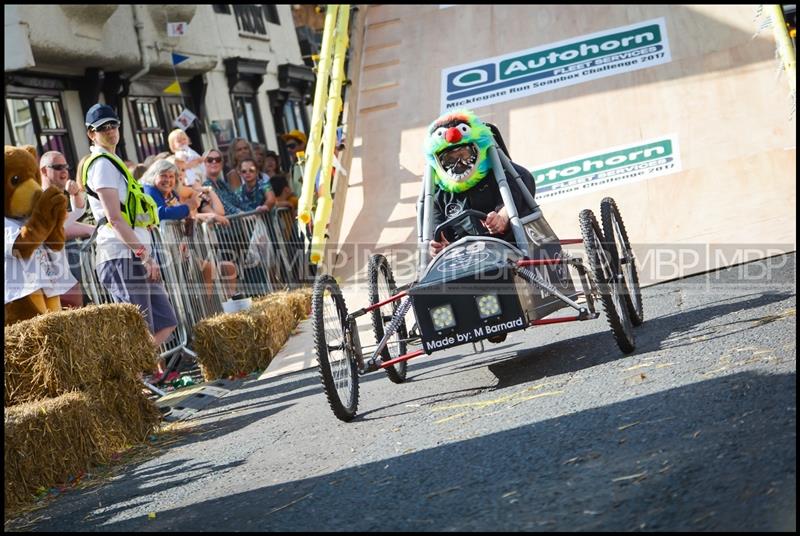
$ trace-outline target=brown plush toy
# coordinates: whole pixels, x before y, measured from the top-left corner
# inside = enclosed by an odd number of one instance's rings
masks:
[[[4,153],[5,180],[4,201],[4,216],[6,220],[6,240],[9,239],[9,219],[22,225],[11,249],[12,255],[24,261],[30,259],[43,244],[54,251],[62,251],[65,242],[64,223],[66,218],[67,198],[59,188],[52,186],[43,192],[41,186],[41,177],[35,148],[31,146],[17,147],[6,145]],[[47,312],[61,309],[59,296],[47,297],[42,288],[9,302],[9,258],[6,257],[6,285],[5,326]],[[12,263],[18,262],[11,259]]]

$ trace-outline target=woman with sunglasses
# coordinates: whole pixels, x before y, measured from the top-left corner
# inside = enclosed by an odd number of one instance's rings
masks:
[[[126,200],[135,180],[115,153],[120,137],[120,121],[115,111],[110,106],[98,103],[90,108],[85,119],[87,134],[92,143],[91,149],[92,155],[81,167],[82,181],[90,195],[88,199],[90,208],[99,225],[96,242],[96,270],[101,283],[111,295],[115,302],[132,303],[140,307],[150,330],[155,347],[160,347],[170,336],[177,325],[177,319],[170,303],[160,275],[160,269],[153,254],[149,229],[138,221],[129,223],[122,214],[121,200]],[[157,373],[163,376],[163,360],[159,360]]]
[[[259,178],[259,171],[256,160],[247,158],[242,160],[238,170],[240,175],[243,179],[243,183],[237,191],[239,199],[239,204],[245,212],[255,210],[259,212],[269,211],[275,204],[276,199],[269,181],[264,181]]]
[[[211,187],[223,205],[225,215],[232,215],[237,214],[243,211],[240,205],[239,199],[234,188],[232,188],[223,175],[223,157],[221,152],[217,149],[212,148],[206,151],[203,155],[203,161],[205,174],[204,187]]]
[[[231,188],[235,190],[240,187],[242,183],[242,179],[238,173],[238,169],[243,158],[254,158],[252,146],[245,138],[234,138],[228,148],[227,162],[231,169],[226,173],[226,178]]]

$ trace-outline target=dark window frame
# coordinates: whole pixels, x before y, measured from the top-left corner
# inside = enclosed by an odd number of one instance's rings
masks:
[[[278,12],[277,5],[233,4],[233,13],[237,26],[238,32],[245,36],[257,36],[269,39],[268,24],[273,24],[280,25],[280,17]]]
[[[268,92],[275,130],[278,141],[278,150],[283,168],[288,170],[291,162],[289,154],[280,135],[287,133],[295,128],[302,131],[308,136],[310,129],[310,122],[305,104],[305,96],[298,90],[295,87],[289,86],[283,89],[273,90]],[[295,102],[299,109],[300,115],[300,119],[303,124],[298,129],[298,125],[291,126],[287,120],[285,112],[285,106],[291,102]]]
[[[60,151],[73,170],[77,165],[77,153],[61,91],[53,90],[11,87],[7,86],[5,94],[5,112],[7,126],[13,145],[22,145],[24,140],[18,140],[15,130],[11,121],[11,115],[9,111],[8,99],[23,100],[28,101],[28,107],[31,112],[31,121],[34,131],[37,152],[40,158],[48,150],[59,150],[54,148],[45,149],[42,137],[61,138]],[[43,128],[39,115],[39,105],[47,102],[57,102],[59,109],[62,124],[60,128]],[[25,139],[24,144],[29,143]]]
[[[277,5],[262,5],[262,9],[264,14],[265,19],[270,23],[278,25],[282,24],[281,23]]]
[[[180,111],[176,113],[175,106],[179,109],[186,107],[192,109],[191,97],[185,96],[169,96],[143,95],[137,94],[126,97],[127,104],[138,162],[141,163],[152,154],[169,151],[168,134],[175,128],[174,121]],[[138,101],[145,101],[149,104],[155,104],[154,116],[158,127],[142,127],[142,122],[137,105]],[[190,129],[186,131],[192,142],[192,149],[201,154],[204,151],[197,121],[195,121]],[[149,152],[142,140],[142,136],[153,135],[159,138],[156,142],[157,152]]]
[[[239,91],[235,91],[230,93],[235,133],[237,137],[242,137],[253,143],[259,143],[266,144],[260,109],[258,102],[257,93]],[[249,132],[242,132],[239,125],[237,114],[237,100],[250,102],[253,107],[253,114],[256,125],[249,125],[246,113],[244,115],[245,126]],[[251,131],[254,127],[258,140],[253,139]],[[246,108],[242,106],[243,111]]]
[[[168,151],[166,124],[161,98],[156,96],[134,95],[130,95],[126,98],[137,157],[137,162],[142,163],[147,157],[161,152]],[[155,120],[156,126],[150,126],[143,122],[143,118],[140,113],[139,107],[139,103],[156,106],[153,116]],[[142,140],[150,135],[157,136],[155,143],[156,148],[155,152],[151,152]]]

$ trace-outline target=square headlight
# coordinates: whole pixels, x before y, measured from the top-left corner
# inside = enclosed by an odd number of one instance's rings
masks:
[[[430,312],[434,328],[439,331],[453,327],[456,325],[455,319],[452,307],[450,304],[443,305],[431,308]]]
[[[476,297],[476,301],[478,306],[480,318],[485,319],[500,315],[502,312],[498,296],[494,294],[489,294]]]

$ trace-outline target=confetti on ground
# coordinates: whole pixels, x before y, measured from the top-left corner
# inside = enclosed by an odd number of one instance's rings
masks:
[[[436,496],[440,495],[461,489],[461,486],[455,486],[431,493],[425,496],[428,500]]]
[[[637,425],[642,423],[638,422],[631,423],[617,428],[619,429],[617,430],[621,431]]]
[[[467,414],[467,412],[462,412],[436,421],[433,423],[438,424],[439,424],[458,418]]]
[[[646,471],[639,473],[616,478],[611,480],[611,482],[620,482],[632,480],[635,480],[643,478],[647,473],[647,471]]]

